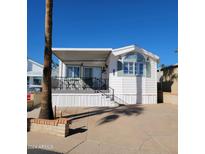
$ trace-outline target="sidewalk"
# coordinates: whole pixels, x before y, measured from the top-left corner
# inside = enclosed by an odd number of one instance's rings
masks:
[[[178,149],[177,144],[177,140],[178,136],[177,131],[178,128],[177,123],[177,105],[167,104],[156,104],[158,105],[124,106],[116,108],[70,108],[64,109],[64,115],[68,115],[69,117],[74,119],[73,123],[71,126],[71,135],[65,138],[63,138],[51,135],[31,132],[28,132],[28,146],[31,147],[35,145],[44,145],[48,147],[47,151],[43,151],[46,153],[54,153],[48,151],[53,151],[61,153],[78,154],[134,154],[138,153],[145,154],[154,154],[158,153],[163,154],[176,154]],[[35,152],[30,149],[28,153]],[[31,118],[33,113],[28,113]]]

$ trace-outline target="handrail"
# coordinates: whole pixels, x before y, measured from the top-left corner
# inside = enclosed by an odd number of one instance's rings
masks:
[[[116,96],[113,96],[116,98],[121,101],[122,103],[117,102],[117,103],[121,105],[124,104],[129,104],[122,99]],[[116,99],[115,100],[116,103]]]
[[[102,95],[104,95],[108,97],[109,97],[111,101],[114,101],[114,89],[110,87],[108,87],[108,94],[105,92],[100,90],[96,91],[102,93]],[[110,96],[111,96],[112,97],[110,97]]]
[[[111,101],[114,101],[114,89],[110,87],[108,87],[109,89],[109,93],[111,90]]]
[[[115,97],[114,89],[112,87],[108,87],[109,89],[109,94],[108,94],[104,92],[99,90],[98,92],[100,92],[104,95],[109,97],[111,101],[113,101],[119,105],[129,104],[127,103],[123,100],[120,98],[116,96]]]

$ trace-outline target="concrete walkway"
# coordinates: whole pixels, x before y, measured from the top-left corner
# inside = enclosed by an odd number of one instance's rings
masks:
[[[178,149],[178,144],[177,140],[178,136],[177,132],[178,127],[178,123],[177,119],[178,113],[177,105],[167,104],[158,104],[156,105],[140,105],[124,106],[112,108],[69,108],[63,109],[63,115],[73,120],[71,127],[70,136],[64,138],[40,133],[28,132],[28,153],[58,153],[81,154],[152,154],[176,154]],[[37,108],[36,110],[28,113],[28,117],[35,117],[39,111]],[[39,149],[47,149],[45,150],[37,150]]]

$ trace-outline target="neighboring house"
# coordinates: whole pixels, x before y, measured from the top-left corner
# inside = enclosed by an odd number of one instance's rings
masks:
[[[43,69],[43,65],[36,62],[30,59],[27,59],[27,86],[30,87],[41,87],[42,77]]]
[[[29,88],[32,87],[41,87],[43,72],[43,65],[39,63],[28,58],[27,61],[27,85]],[[53,77],[58,76],[58,67],[57,69],[53,69],[52,71],[52,75]]]
[[[53,48],[52,51],[59,59],[59,77],[54,80],[52,84],[53,88],[53,105],[62,106],[114,106],[119,103],[122,104],[157,104],[157,64],[159,61],[159,57],[145,50],[134,45],[133,45],[115,49],[109,48]]]
[[[173,65],[167,66],[157,70],[158,82],[158,94],[159,94],[158,98],[159,102],[171,103],[176,104],[178,103],[178,64]]]

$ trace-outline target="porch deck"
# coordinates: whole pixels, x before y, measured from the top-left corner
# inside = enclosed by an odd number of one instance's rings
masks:
[[[104,92],[108,92],[109,90],[108,83],[108,79],[94,78],[84,78],[86,77],[78,78],[66,78],[58,77],[56,78],[52,78],[52,92],[55,93],[93,93]]]
[[[108,80],[106,79],[92,78],[54,78],[52,81],[52,87],[53,105],[58,106],[64,107],[69,106],[115,106],[116,104],[114,101],[114,90],[108,87]]]

